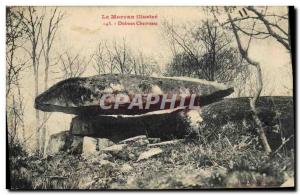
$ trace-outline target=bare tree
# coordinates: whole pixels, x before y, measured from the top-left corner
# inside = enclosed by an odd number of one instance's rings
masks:
[[[117,64],[117,60],[116,55],[112,46],[105,40],[106,41],[101,41],[99,42],[93,55],[94,66],[93,66],[95,70],[98,74],[111,73],[113,73],[118,69],[116,68]],[[122,70],[119,68],[118,70],[120,70]]]
[[[93,58],[94,64],[93,66],[95,70],[98,74],[103,74],[107,72],[107,68],[109,63],[109,60],[107,60],[106,41],[104,42],[99,42],[97,46],[95,53],[94,51]]]
[[[168,67],[168,73],[172,75],[181,76],[190,76],[208,80],[210,81],[233,82],[237,75],[245,73],[247,69],[243,64],[237,50],[232,47],[232,43],[230,39],[228,39],[223,29],[217,23],[206,20],[196,29],[189,29],[182,35],[178,33],[172,25],[166,22],[164,24],[165,31],[169,37],[171,44],[171,50],[175,53],[173,59]],[[180,48],[176,50],[176,46]]]
[[[115,63],[115,67],[119,73],[123,74],[127,74],[131,73],[132,69],[131,62],[131,51],[126,42],[126,40],[124,37],[121,44],[116,43],[118,42],[114,40],[113,45],[113,58]]]
[[[199,44],[195,44],[195,41],[193,41],[193,37],[189,30],[182,29],[181,32],[185,32],[181,34],[180,34],[175,30],[175,26],[167,21],[163,21],[163,30],[165,35],[169,41],[171,50],[173,55],[173,58],[171,64],[169,64],[171,70],[167,70],[169,71],[175,70],[174,75],[181,74],[181,70],[186,70],[188,75],[189,76],[193,76],[198,75],[198,77],[202,77],[201,71],[201,67],[200,59],[202,52],[202,48]],[[185,63],[184,68],[179,65],[183,63],[184,62]],[[176,69],[180,70],[177,73]],[[172,66],[176,66],[173,69]]]
[[[11,8],[12,7],[7,7],[6,12],[6,61],[7,65],[6,84],[6,97],[8,97],[12,88],[12,84],[13,85],[17,86],[19,82],[19,78],[20,72],[26,68],[25,65],[25,61],[20,61],[22,62],[17,61],[17,57],[15,54],[16,50],[20,48],[23,44],[23,35],[24,31],[23,20],[23,12],[21,11],[18,13]]]
[[[159,68],[156,61],[155,61],[153,57],[149,56],[147,56],[141,51],[139,51],[137,55],[132,54],[131,61],[133,68],[133,72],[135,75],[139,75],[148,76],[154,73],[158,73],[159,72]]]
[[[64,16],[62,12],[58,11],[57,7],[49,11],[50,12],[49,21],[46,22],[46,32],[41,32],[42,40],[44,43],[42,49],[45,62],[44,73],[44,90],[47,90],[48,88],[49,66],[50,68],[50,54],[56,34],[57,31],[62,20]],[[46,124],[42,127],[41,134],[41,138],[40,151],[44,153],[44,149],[46,140]],[[43,114],[43,121],[47,121],[48,114],[45,111]],[[42,34],[46,33],[45,34],[45,35]]]
[[[20,144],[19,134],[23,142],[25,138],[24,115],[24,108],[23,97],[20,90],[21,90],[20,81],[19,82],[21,72],[25,70],[26,60],[20,59],[15,55],[18,49],[24,44],[23,34],[24,28],[23,23],[23,11],[18,12],[12,7],[7,7],[6,10],[6,62],[7,66],[6,73],[6,82],[7,114],[8,122],[7,120],[8,130],[8,135],[10,146],[16,144]]]
[[[60,56],[60,62],[61,66],[60,69],[63,73],[62,79],[77,77],[81,76],[86,70],[87,66],[90,62],[93,59],[91,58],[86,60],[86,58],[85,57],[81,57],[80,54],[76,54],[74,55],[69,52],[66,52],[61,55]]]
[[[258,113],[256,108],[256,104],[262,90],[263,85],[262,80],[262,74],[261,70],[260,63],[250,58],[248,54],[248,49],[245,49],[242,45],[240,37],[238,33],[237,28],[231,16],[229,9],[225,7],[229,21],[237,43],[239,51],[242,56],[248,63],[256,68],[257,78],[257,89],[256,93],[250,102],[250,105],[253,112],[253,117],[255,121],[258,126],[258,133],[263,145],[266,152],[266,153],[270,153],[271,151],[263,126],[263,125],[258,116]],[[252,37],[250,34],[250,39],[252,39]]]
[[[24,13],[23,22],[24,28],[25,26],[25,30],[24,32],[26,37],[29,41],[31,46],[31,49],[27,49],[26,47],[23,47],[30,57],[33,70],[34,79],[35,93],[34,91],[35,97],[39,94],[39,71],[40,59],[42,52],[43,43],[41,38],[42,28],[45,13],[40,14],[34,9],[36,8],[30,7],[30,6],[26,8],[26,13]],[[36,142],[36,150],[40,155],[40,136],[38,127],[39,127],[40,116],[38,110],[36,110],[36,115],[35,113],[36,121],[36,135],[37,133]]]
[[[268,142],[262,123],[258,117],[256,107],[257,101],[260,95],[263,88],[262,73],[261,67],[260,63],[256,61],[250,57],[248,52],[250,44],[253,39],[260,40],[271,38],[275,39],[278,42],[291,53],[291,42],[288,12],[282,13],[275,12],[268,10],[268,7],[262,7],[258,8],[251,6],[238,8],[240,9],[238,11],[236,7],[226,7],[224,8],[227,18],[224,22],[220,22],[217,16],[222,11],[217,7],[213,7],[209,9],[212,14],[217,21],[225,28],[230,30],[233,34],[235,38],[239,51],[241,55],[249,64],[255,68],[256,72],[256,83],[257,87],[255,93],[253,97],[250,101],[251,108],[253,112],[253,117],[255,121],[258,126],[258,132],[260,139],[263,144],[266,153],[271,153],[271,149]],[[248,41],[246,46],[244,46],[240,35],[243,35],[243,37],[248,37]],[[229,24],[229,27],[226,25]],[[291,59],[292,62],[292,56]]]
[[[230,25],[230,29],[233,33],[240,53],[243,58],[252,66],[256,68],[256,79],[257,89],[253,97],[250,102],[251,108],[253,112],[253,117],[255,121],[258,126],[258,134],[266,152],[267,153],[271,153],[271,149],[268,142],[262,123],[258,117],[256,106],[257,102],[263,88],[262,73],[261,67],[260,63],[254,60],[249,56],[248,52],[250,44],[253,39],[261,40],[262,39],[272,38],[274,39],[287,49],[287,51],[291,53],[291,42],[289,26],[288,17],[288,12],[279,14],[277,13],[268,11],[268,7],[256,8],[252,6],[240,8],[236,18],[231,15],[238,9],[234,7],[225,7],[225,12],[227,15],[227,20],[222,24],[225,28],[228,23]],[[242,45],[240,34],[242,34],[248,38],[248,44],[246,47]],[[212,12],[216,18],[215,10],[218,8],[213,8],[211,14]]]
[[[263,7],[258,7],[249,6],[245,7],[242,7],[240,12],[239,17],[232,18],[232,21],[237,24],[236,29],[241,33],[248,36],[251,36],[256,39],[266,39],[271,38],[275,40],[283,46],[287,51],[291,53],[291,42],[289,17],[288,10],[288,6],[286,12],[281,12],[283,13],[276,12],[268,7],[267,6]],[[255,23],[255,28],[248,28],[249,21],[251,23]],[[224,26],[230,22],[228,21],[223,23]]]
[[[131,48],[127,44],[124,37],[120,45],[117,41],[113,41],[111,45],[106,41],[102,41],[98,44],[96,49],[93,55],[94,68],[98,74],[111,73],[127,74],[144,75],[150,75],[158,70],[158,66],[153,57],[147,56],[141,51],[136,52]]]
[[[283,46],[290,54],[290,60],[292,63],[292,51],[291,53],[292,44],[291,39],[290,24],[288,8],[287,6],[287,12],[282,14],[270,13],[267,12],[268,7],[265,7],[265,10],[259,10],[252,6],[248,6],[247,9],[251,12],[256,15],[257,19],[258,20],[264,24],[265,30],[261,32],[257,30],[256,34],[264,34],[268,35],[266,37],[270,36]],[[253,33],[252,34],[254,37]]]
[[[46,31],[41,34],[42,35],[42,39],[44,43],[43,47],[42,48],[43,53],[45,62],[44,75],[45,73],[44,82],[44,89],[45,91],[48,87],[49,68],[51,64],[50,63],[50,55],[52,48],[56,35],[57,31],[62,20],[64,16],[64,15],[60,10],[59,12],[57,7],[49,11],[50,12],[49,21],[46,22]]]
[[[112,51],[109,47],[108,44],[105,44],[105,46],[107,53],[107,62],[109,67],[110,73],[113,73],[116,68],[114,67],[116,67],[115,64],[116,59],[113,52]]]
[[[11,97],[11,103],[7,104],[7,114],[8,122],[7,120],[8,130],[8,140],[10,144],[18,144],[20,145],[25,144],[25,135],[24,116],[24,110],[25,108],[23,102],[23,97],[21,96],[19,88],[17,90],[17,94],[13,94]]]

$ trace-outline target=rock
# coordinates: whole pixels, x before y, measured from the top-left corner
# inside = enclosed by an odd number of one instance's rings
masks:
[[[97,152],[97,146],[98,140],[96,138],[90,137],[85,136],[83,139],[83,147],[82,151],[83,155],[87,155],[86,156],[93,154]]]
[[[73,135],[68,131],[64,131],[59,133],[51,135],[47,147],[46,152],[46,156],[48,155],[52,155],[56,154],[61,151],[62,151],[73,154],[81,154],[88,155],[94,153],[100,149],[103,149],[109,146],[113,145],[113,142],[106,138],[96,138],[85,136],[85,137]]]
[[[209,136],[211,133],[211,129],[213,129],[220,132],[215,132],[216,135],[226,130],[222,129],[230,124],[234,124],[234,126],[229,127],[227,133],[227,137],[235,141],[236,133],[240,136],[245,135],[249,135],[249,133],[257,134],[256,130],[257,126],[253,120],[249,97],[241,97],[239,98],[227,98],[221,101],[202,107],[201,114],[203,121],[200,125],[202,137],[203,135],[208,141],[215,136]],[[268,137],[268,141],[273,151],[275,151],[282,143],[281,136],[287,138],[295,134],[294,123],[294,106],[293,97],[275,96],[263,96],[258,98],[257,106],[258,116],[263,124],[265,129],[266,135]],[[294,136],[284,145],[289,149],[294,148],[295,141]],[[278,126],[280,126],[280,133],[277,133]],[[235,129],[239,131],[234,131]]]
[[[106,138],[97,138],[98,144],[97,150],[101,150],[110,146],[114,145],[114,143],[110,140]]]
[[[174,138],[183,138],[189,133],[188,129],[189,125],[183,113],[179,112],[175,112],[171,113],[165,113],[148,115],[126,116],[93,116],[95,117],[78,116],[72,119],[71,128],[71,132],[73,135],[98,137],[107,138],[111,140],[115,143],[129,138],[138,136],[142,135],[146,135],[149,137],[159,138],[162,140],[169,140]]]
[[[103,115],[120,114],[133,115],[145,113],[156,110],[160,110],[161,102],[163,95],[173,94],[178,96],[183,95],[188,99],[191,99],[191,94],[196,94],[195,103],[197,105],[203,106],[222,99],[224,97],[229,95],[233,92],[233,88],[228,87],[222,84],[198,79],[179,77],[155,77],[130,75],[106,74],[89,77],[81,78],[72,78],[61,81],[50,88],[35,99],[35,108],[47,112],[62,112],[70,114],[95,116],[100,114]],[[158,102],[150,106],[149,109],[142,109],[135,107],[128,110],[129,102],[122,102],[122,106],[118,109],[102,109],[99,105],[100,98],[108,94],[119,94],[117,93],[125,95],[130,99],[136,94],[155,94],[161,96]],[[115,99],[111,99],[107,106],[113,106],[117,103],[121,103]],[[176,105],[179,106],[178,99]]]
[[[69,131],[63,131],[58,133],[57,133],[50,136],[46,151],[46,155],[53,155],[59,152],[64,150],[65,149],[65,145],[67,138],[69,135]]]
[[[120,169],[121,172],[126,173],[131,172],[133,169],[133,167],[126,163],[122,165]]]
[[[105,152],[117,153],[123,150],[127,147],[127,144],[116,144],[109,147],[107,147],[103,149],[101,150]]]
[[[159,147],[174,145],[180,142],[182,142],[182,140],[170,140],[172,141],[168,141],[152,144],[148,144],[148,147],[156,147],[161,146]]]
[[[149,141],[145,135],[141,135],[139,136],[138,136],[126,139],[127,140],[123,140],[118,143],[123,144],[127,144],[133,147],[139,147],[144,146],[150,143],[149,142]]]
[[[149,150],[142,153],[140,155],[137,161],[146,160],[144,159],[149,159],[149,158],[157,155],[163,152],[162,149],[158,148],[153,148],[149,149]]]
[[[131,144],[137,141],[144,140],[148,139],[147,138],[146,135],[139,135],[141,136],[137,136],[133,137],[120,141],[121,144]]]
[[[95,153],[97,153],[97,151],[104,149],[114,144],[113,143],[113,142],[108,139],[104,138],[97,138],[85,136],[83,139],[83,146],[82,153],[85,155],[89,155]]]
[[[123,160],[129,160],[134,157],[129,156],[131,155],[131,154],[130,150],[127,144],[115,144],[117,145],[113,145],[109,147],[103,149],[102,152],[108,153],[115,157],[117,157]]]

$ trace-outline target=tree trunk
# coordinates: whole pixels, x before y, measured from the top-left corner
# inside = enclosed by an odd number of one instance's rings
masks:
[[[41,154],[43,155],[45,152],[46,137],[47,127],[46,121],[48,116],[46,112],[44,112],[43,115],[43,122],[44,124],[41,130],[41,141],[40,145],[41,149]],[[44,91],[46,91],[48,87],[48,83],[49,67],[49,50],[46,51],[45,62],[45,66],[44,75],[45,73],[44,80]]]
[[[36,124],[36,150],[39,155],[40,152],[40,121],[39,112],[36,108],[35,112]],[[34,67],[34,77],[35,93],[35,97],[37,97],[39,92],[38,85],[38,74],[36,69]],[[35,61],[34,59],[34,63],[35,65]]]
[[[252,59],[248,57],[248,50],[245,50],[242,46],[241,41],[239,36],[235,25],[227,8],[225,8],[228,16],[229,21],[231,25],[239,50],[241,55],[248,63],[256,68],[257,80],[257,88],[256,92],[254,96],[250,101],[250,105],[253,113],[253,118],[258,127],[258,131],[259,137],[264,147],[266,154],[270,154],[272,151],[269,145],[262,123],[258,117],[256,106],[257,100],[261,93],[263,85],[262,80],[262,74],[260,64]]]

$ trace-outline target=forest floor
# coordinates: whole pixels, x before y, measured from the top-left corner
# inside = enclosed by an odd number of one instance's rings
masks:
[[[21,146],[16,145],[10,146],[9,154],[10,184],[11,189],[98,189],[183,189],[242,188],[268,188],[293,186],[295,166],[294,145],[294,128],[293,101],[292,97],[262,97],[259,102],[259,116],[265,125],[266,133],[273,151],[270,155],[266,155],[256,132],[257,127],[253,124],[248,98],[228,99],[209,105],[202,110],[202,115],[204,120],[197,135],[161,145],[151,146],[150,138],[142,139],[123,147],[115,147],[115,151],[100,151],[90,154],[75,154],[71,152],[63,152],[43,158],[35,156],[30,156],[23,151]]]
[[[264,152],[252,143],[248,145],[244,143],[237,145],[231,145],[229,141],[225,138],[214,142],[206,146],[196,141],[185,141],[175,143],[166,147],[161,147],[161,153],[140,160],[135,157],[131,158],[124,154],[113,155],[102,152],[89,156],[69,154],[62,152],[56,155],[41,159],[33,156],[29,157],[18,157],[13,164],[18,166],[11,167],[11,179],[12,189],[181,189],[214,188],[230,188],[279,187],[288,180],[292,181],[294,177],[294,156],[293,151],[289,151],[283,150],[273,155],[266,156]]]

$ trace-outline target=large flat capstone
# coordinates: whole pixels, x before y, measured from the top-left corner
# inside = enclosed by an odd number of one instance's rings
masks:
[[[194,105],[199,106],[203,106],[220,100],[224,97],[229,95],[233,92],[233,88],[215,82],[211,82],[204,80],[179,77],[154,77],[131,75],[106,74],[89,77],[81,78],[72,78],[59,82],[40,95],[35,100],[35,108],[47,112],[62,112],[70,114],[95,116],[96,115],[116,115],[120,114],[133,115],[171,108],[172,104],[167,102],[162,108],[161,103],[164,97],[169,98],[176,96],[175,107],[187,106],[188,102],[195,96],[195,100]],[[150,105],[145,110],[147,103],[146,95],[153,94],[159,96],[158,101]],[[138,106],[128,108],[130,104],[138,95],[140,95],[142,102],[142,108]],[[121,100],[108,95],[116,95],[121,94],[128,97],[128,101]],[[102,104],[110,108],[104,109],[100,107],[101,102],[101,98],[110,96],[110,99],[105,99]],[[182,105],[178,97],[186,97]],[[118,104],[118,109],[114,109],[116,104]]]

